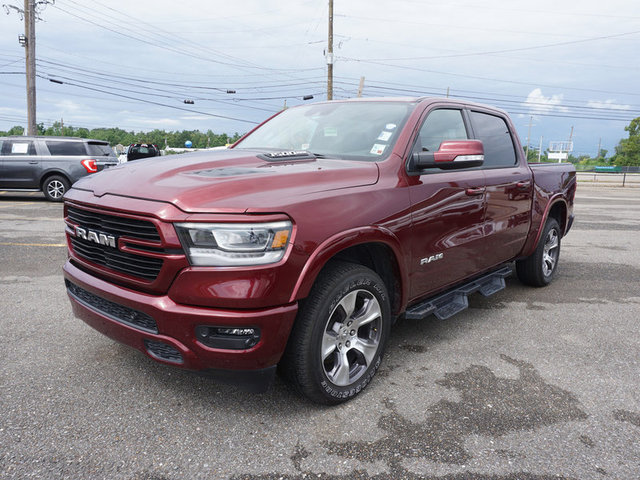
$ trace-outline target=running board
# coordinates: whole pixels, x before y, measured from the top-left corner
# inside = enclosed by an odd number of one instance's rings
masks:
[[[485,297],[489,296],[505,288],[505,278],[511,275],[512,271],[510,267],[506,266],[495,271],[480,277],[470,282],[456,287],[444,293],[426,300],[406,310],[405,318],[413,320],[423,319],[432,314],[441,320],[447,319],[467,308],[468,308],[468,295],[478,292]]]

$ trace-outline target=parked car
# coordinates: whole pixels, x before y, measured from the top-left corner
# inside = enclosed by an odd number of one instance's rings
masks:
[[[136,144],[131,144],[127,149],[126,157],[127,161],[129,161],[146,158],[153,157],[162,155],[159,149],[156,144],[149,144],[140,143]]]
[[[529,165],[511,120],[503,111],[484,105],[447,99],[365,99],[309,104],[287,109],[256,128],[227,150],[186,153],[177,164],[171,157],[137,165],[134,176],[128,168],[116,167],[97,177],[84,179],[65,196],[65,217],[69,256],[64,268],[66,287],[75,315],[103,334],[138,349],[160,363],[205,372],[260,388],[267,386],[278,365],[284,376],[312,401],[334,405],[356,396],[369,384],[379,367],[392,326],[398,317],[421,319],[433,314],[444,320],[467,307],[467,296],[475,292],[488,296],[504,288],[513,261],[520,281],[536,287],[548,286],[557,272],[561,241],[572,225],[576,185],[575,168],[569,164]]]
[[[12,136],[8,137],[0,137],[0,189],[14,191],[42,191],[49,201],[60,201],[72,184],[82,177],[102,170],[107,167],[117,165],[118,160],[108,143],[103,141],[70,137],[32,136]]]

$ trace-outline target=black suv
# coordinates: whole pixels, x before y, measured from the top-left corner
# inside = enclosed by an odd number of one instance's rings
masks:
[[[127,154],[127,161],[129,161],[146,158],[157,156],[161,155],[159,148],[154,144],[132,144],[128,147]]]
[[[0,189],[16,191],[42,191],[47,199],[53,201],[61,201],[64,194],[76,180],[84,176],[118,164],[118,159],[108,143],[104,141],[69,137],[33,136],[11,136],[9,137],[0,137]]]

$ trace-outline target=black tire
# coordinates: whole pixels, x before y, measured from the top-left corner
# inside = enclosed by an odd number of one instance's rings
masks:
[[[538,287],[543,287],[549,285],[554,278],[557,268],[560,254],[561,234],[561,230],[557,221],[553,218],[549,218],[546,223],[536,249],[532,255],[522,260],[516,261],[516,269],[517,275],[521,282],[527,285]]]
[[[61,202],[63,199],[63,195],[68,191],[70,187],[70,183],[64,176],[54,175],[47,178],[43,183],[42,190],[47,200],[55,202]]]
[[[389,297],[383,281],[374,271],[360,265],[343,262],[332,262],[320,274],[309,296],[302,304],[279,368],[301,393],[314,402],[331,405],[345,402],[360,393],[369,383],[379,367],[391,326]]]

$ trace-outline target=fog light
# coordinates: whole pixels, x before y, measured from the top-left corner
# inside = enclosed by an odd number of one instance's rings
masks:
[[[238,350],[250,349],[260,341],[260,329],[252,327],[228,327],[206,326],[196,326],[195,331],[197,340],[207,346],[212,348]]]

